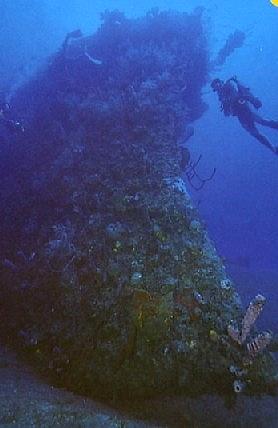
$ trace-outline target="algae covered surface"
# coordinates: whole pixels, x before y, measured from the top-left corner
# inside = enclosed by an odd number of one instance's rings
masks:
[[[182,178],[182,144],[189,125],[207,109],[200,94],[208,79],[210,64],[205,27],[200,9],[190,15],[153,10],[142,18],[128,19],[118,11],[104,13],[102,26],[90,37],[69,35],[58,53],[52,57],[46,67],[15,95],[14,105],[26,121],[26,133],[16,136],[17,152],[7,143],[5,155],[0,161],[3,180],[1,216],[2,257],[1,288],[1,315],[5,321],[0,328],[3,339],[11,343],[56,384],[92,396],[114,400],[145,398],[158,394],[180,393],[194,395],[204,392],[233,393],[234,373],[230,367],[239,367],[249,392],[263,391],[276,380],[275,362],[269,353],[263,352],[254,359],[247,358],[246,349],[233,341],[226,330],[232,320],[240,322],[243,315],[240,300],[191,201]]]

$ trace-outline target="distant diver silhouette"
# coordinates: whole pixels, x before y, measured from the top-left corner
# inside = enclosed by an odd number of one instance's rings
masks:
[[[265,136],[260,133],[255,124],[259,124],[265,126],[278,130],[278,121],[265,119],[256,113],[252,106],[256,109],[259,109],[262,105],[261,101],[252,95],[250,89],[242,85],[235,76],[234,76],[225,82],[217,78],[212,81],[211,86],[214,92],[217,92],[219,100],[221,104],[221,111],[223,111],[226,116],[236,116],[244,129],[245,129],[255,138],[274,153],[278,156],[278,148],[271,144],[269,140]]]

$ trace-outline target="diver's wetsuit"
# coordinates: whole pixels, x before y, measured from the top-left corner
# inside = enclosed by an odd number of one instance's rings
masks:
[[[277,149],[273,147],[266,137],[259,132],[255,125],[255,123],[272,128],[278,130],[278,121],[270,120],[263,118],[255,112],[251,110],[251,108],[246,101],[242,103],[237,103],[234,107],[234,115],[237,116],[239,121],[243,127],[245,129],[254,137],[260,142],[269,148],[277,153]]]
[[[234,77],[221,85],[216,89],[221,105],[222,110],[226,116],[232,115],[237,117],[242,126],[254,137],[260,142],[277,154],[278,154],[278,148],[273,146],[265,136],[260,133],[256,127],[256,123],[278,130],[278,121],[264,119],[254,111],[252,105],[257,109],[261,107],[261,102],[250,93],[249,89],[242,86]]]

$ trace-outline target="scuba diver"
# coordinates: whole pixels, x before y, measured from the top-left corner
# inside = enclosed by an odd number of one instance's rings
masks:
[[[278,147],[273,146],[266,137],[259,132],[255,124],[259,124],[265,126],[278,130],[278,121],[265,119],[258,115],[254,109],[254,108],[258,110],[262,105],[261,101],[258,98],[254,97],[249,88],[242,85],[238,80],[236,76],[234,76],[225,82],[217,78],[212,81],[211,86],[214,92],[217,92],[219,100],[221,104],[221,111],[223,111],[226,116],[236,116],[244,129],[245,129],[261,143],[270,149],[274,153],[278,156]]]
[[[11,108],[9,104],[5,101],[1,101],[3,102],[0,102],[0,124],[2,124],[11,132],[24,132],[25,130],[23,125],[20,121],[14,120],[9,118],[9,113]]]

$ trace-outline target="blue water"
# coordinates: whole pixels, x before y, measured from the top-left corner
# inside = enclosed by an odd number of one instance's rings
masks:
[[[243,47],[235,51],[219,69],[211,74],[211,78],[219,77],[225,79],[234,75],[251,88],[253,93],[260,98],[263,104],[261,115],[278,120],[278,10],[267,0],[204,1],[200,0],[142,0],[138,1],[122,0],[0,0],[0,91],[5,91],[10,98],[19,86],[42,66],[49,56],[59,48],[67,32],[79,28],[86,34],[91,34],[100,24],[100,13],[106,9],[119,9],[129,17],[140,16],[152,7],[190,11],[199,5],[206,8],[207,29],[209,36],[211,59],[215,56],[231,32],[238,29],[246,33],[246,40]],[[204,100],[209,106],[204,115],[194,123],[195,133],[188,143],[193,159],[203,156],[197,169],[203,177],[208,176],[215,167],[216,175],[199,191],[188,188],[215,245],[236,283],[245,302],[258,293],[265,294],[269,301],[268,311],[261,323],[277,331],[278,279],[278,157],[261,145],[241,127],[236,118],[223,116],[217,98],[209,86],[204,88]],[[265,128],[262,132],[268,136],[273,144],[278,146],[278,132]]]

